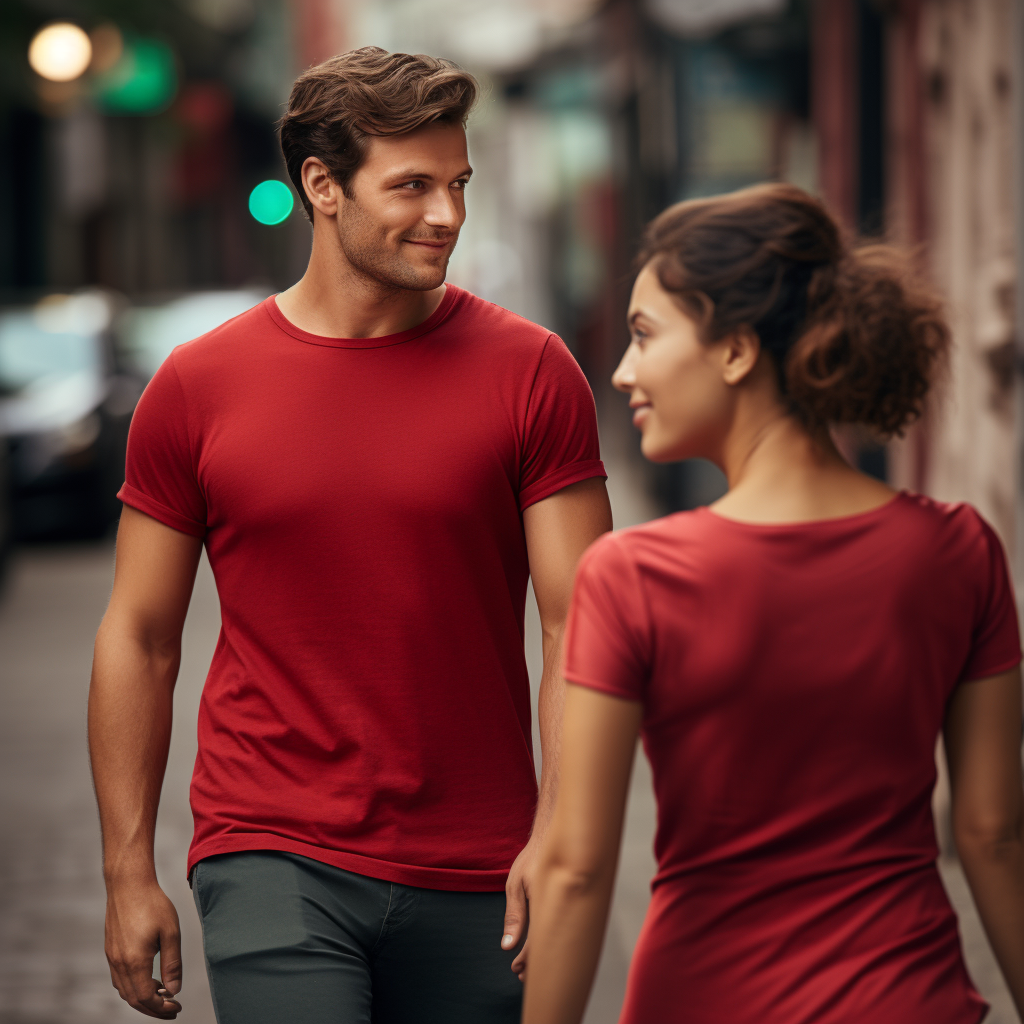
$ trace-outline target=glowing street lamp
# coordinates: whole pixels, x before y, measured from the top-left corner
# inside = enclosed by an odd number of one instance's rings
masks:
[[[284,182],[272,179],[263,181],[252,190],[249,199],[249,210],[253,217],[262,224],[275,225],[284,221],[292,211],[294,204],[294,195]]]
[[[31,41],[28,54],[29,63],[35,72],[45,79],[56,82],[68,82],[80,77],[88,67],[92,57],[92,45],[88,35],[78,26],[71,23],[63,22],[49,25],[40,30]]]

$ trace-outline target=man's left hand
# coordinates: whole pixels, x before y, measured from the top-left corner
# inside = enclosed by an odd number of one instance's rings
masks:
[[[515,948],[527,931],[529,911],[529,901],[535,865],[540,845],[540,837],[534,835],[516,858],[510,870],[506,884],[506,908],[501,946],[505,951]],[[526,968],[528,939],[510,966],[522,982]]]

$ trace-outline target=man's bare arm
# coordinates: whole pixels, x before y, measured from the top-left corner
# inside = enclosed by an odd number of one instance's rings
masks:
[[[957,851],[988,938],[1019,1013],[1024,1018],[1024,789],[1021,776],[1021,730],[1022,706],[1020,669],[957,686],[948,705],[944,734],[951,784],[953,828]]]
[[[538,697],[538,710],[542,763],[538,804],[532,837],[513,865],[506,888],[507,902],[502,948],[514,948],[525,930],[532,867],[552,815],[557,791],[562,720],[566,688],[561,675],[562,640],[577,564],[585,549],[602,534],[612,528],[611,511],[603,479],[590,479],[570,486],[525,509],[523,517],[532,582],[540,616],[543,640],[543,668]],[[520,975],[525,967],[525,946],[512,965]]]
[[[126,505],[119,525],[113,592],[96,640],[88,713],[89,745],[103,837],[104,875],[107,888],[106,952],[114,986],[130,1005],[149,1016],[173,1020],[181,1005],[157,991],[162,987],[152,976],[154,956],[160,951],[162,986],[172,997],[181,987],[180,936],[176,911],[157,883],[153,849],[155,822],[171,733],[173,691],[179,668],[181,636],[202,546],[201,540],[174,530]]]

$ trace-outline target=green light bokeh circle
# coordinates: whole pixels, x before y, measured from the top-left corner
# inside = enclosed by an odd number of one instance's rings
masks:
[[[258,222],[268,225],[275,225],[284,221],[294,209],[294,196],[288,186],[283,181],[271,179],[263,181],[252,190],[249,199],[249,211]]]
[[[137,37],[126,37],[122,55],[116,65],[96,78],[94,87],[100,108],[109,113],[131,115],[145,115],[157,113],[167,108],[173,99],[177,89],[177,74],[175,54],[168,45],[160,40]]]

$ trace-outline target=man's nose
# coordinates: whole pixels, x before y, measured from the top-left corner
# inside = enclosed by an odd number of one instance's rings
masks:
[[[627,348],[618,366],[612,375],[611,382],[616,389],[623,392],[630,392],[635,385],[635,366],[638,354],[636,345],[631,343]]]
[[[460,204],[449,188],[433,190],[428,201],[424,215],[425,222],[432,227],[453,230],[458,230],[461,226],[464,215]]]

